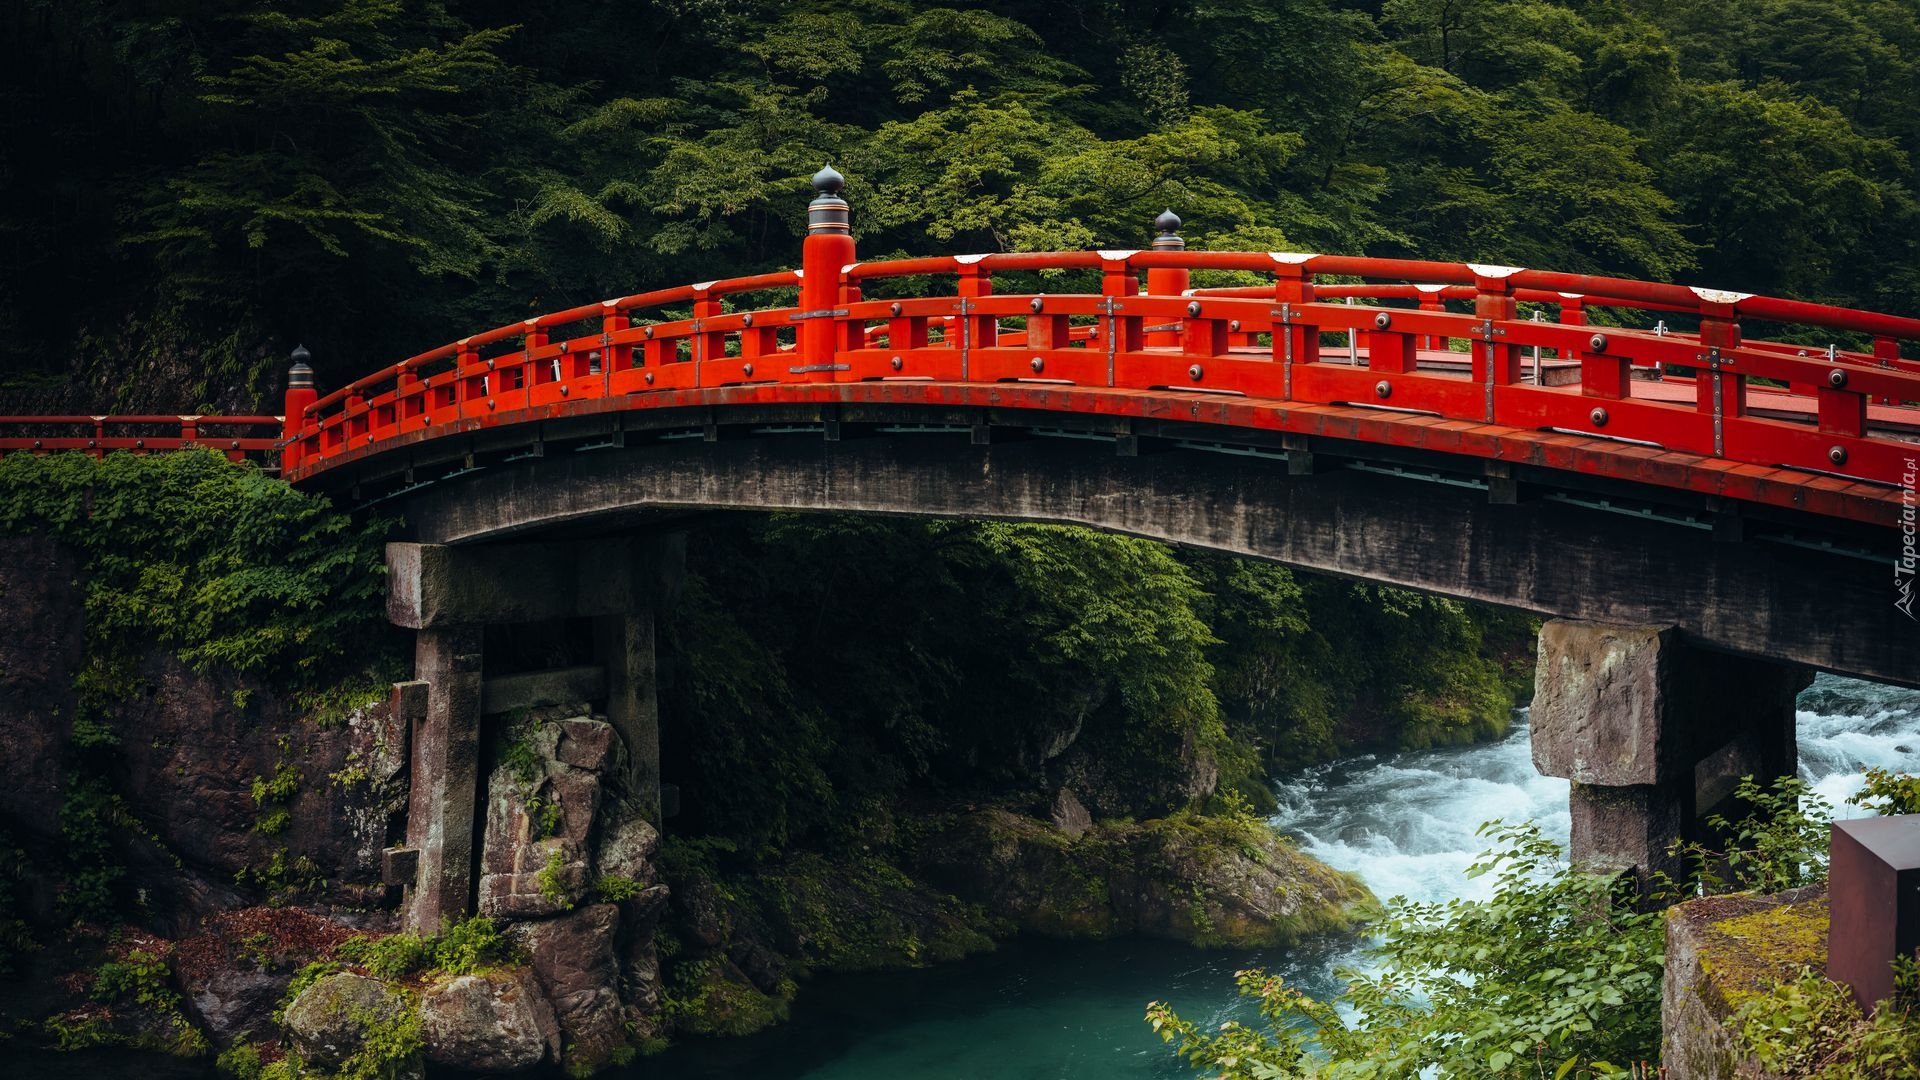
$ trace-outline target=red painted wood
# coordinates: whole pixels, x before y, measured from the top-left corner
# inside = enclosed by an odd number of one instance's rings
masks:
[[[285,476],[303,481],[375,454],[489,427],[612,411],[753,402],[957,404],[1160,419],[1319,435],[1544,466],[1884,523],[1893,522],[1905,461],[1920,454],[1920,363],[1900,357],[1901,342],[1920,341],[1920,320],[1665,284],[1533,270],[1341,256],[1186,251],[1010,253],[858,263],[846,235],[809,236],[803,275],[786,271],[635,294],[502,326],[420,354],[318,398],[291,396],[280,439],[242,438],[235,451],[264,456],[277,445]],[[110,424],[174,424],[170,435],[128,448],[147,451],[209,438],[216,424],[282,423],[272,418],[0,417],[0,451],[113,448]],[[996,270],[1099,270],[1099,294],[1010,295],[994,290]],[[1741,319],[1760,318],[1873,339],[1871,354],[1744,339]],[[1698,331],[1663,333],[1584,325],[1591,307],[1631,308],[1697,318]],[[1175,291],[1196,269],[1252,271],[1271,275],[1272,286]],[[865,300],[870,283],[925,274],[949,281],[932,296]],[[742,297],[799,284],[799,307],[749,307]],[[1559,322],[1520,320],[1519,303],[1557,305]],[[1572,383],[1537,387],[1531,382],[1536,349],[1545,371]],[[662,307],[691,308],[691,318],[646,323]],[[1317,285],[1322,274],[1364,282]]]

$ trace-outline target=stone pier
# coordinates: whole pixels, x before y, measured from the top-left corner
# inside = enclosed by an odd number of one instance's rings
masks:
[[[474,911],[477,841],[483,797],[479,772],[483,714],[596,699],[624,745],[622,789],[651,824],[660,824],[659,740],[654,645],[657,613],[670,602],[684,564],[685,534],[583,541],[455,546],[408,543],[388,544],[389,620],[417,632],[414,681],[395,685],[395,705],[409,721],[411,783],[405,844],[386,853],[389,884],[404,885],[404,927],[427,934]],[[486,627],[574,618],[593,619],[595,650],[593,664],[488,679],[482,653]]]
[[[1541,774],[1570,779],[1571,854],[1575,862],[1603,872],[1632,872],[1644,886],[1656,872],[1679,878],[1685,867],[1668,850],[1677,839],[1708,840],[1701,819],[1717,810],[1731,815],[1730,797],[1742,776],[1753,775],[1764,782],[1796,772],[1795,697],[1811,678],[1803,667],[1696,648],[1673,627],[1615,625],[1554,619],[1543,626],[1539,641],[1537,687],[1531,714],[1532,760]]]

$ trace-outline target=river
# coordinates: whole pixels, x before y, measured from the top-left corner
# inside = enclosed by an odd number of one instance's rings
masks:
[[[790,1023],[753,1038],[687,1041],[616,1076],[624,1080],[959,1080],[1136,1080],[1193,1077],[1141,1021],[1146,1001],[1161,997],[1204,1026],[1252,1014],[1233,992],[1232,972],[1255,963],[1281,973],[1311,994],[1326,996],[1338,987],[1332,969],[1358,959],[1352,948],[1336,946],[1251,953],[1202,951],[1159,941],[1074,943],[1017,941],[987,955],[930,970],[820,978],[803,986]],[[1467,881],[1462,872],[1487,845],[1474,831],[1487,819],[1535,820],[1546,834],[1564,842],[1569,827],[1565,782],[1534,773],[1524,718],[1503,741],[1480,746],[1351,759],[1305,771],[1280,785],[1278,824],[1297,836],[1303,849],[1336,867],[1355,871],[1380,895],[1431,901],[1486,894],[1490,880]],[[1920,772],[1920,693],[1823,675],[1799,697],[1801,773],[1836,806],[1856,790],[1865,765]]]
[[[1234,993],[1233,972],[1255,964],[1276,971],[1315,997],[1338,991],[1334,969],[1363,959],[1350,942],[1262,952],[1210,952],[1161,941],[1059,942],[1021,940],[986,955],[928,970],[823,977],[803,985],[790,1022],[753,1038],[686,1041],[630,1067],[601,1074],[619,1080],[1187,1080],[1193,1076],[1141,1021],[1146,1001],[1168,999],[1182,1015],[1210,1026],[1230,1017],[1251,1021],[1253,1011]],[[1317,858],[1360,875],[1378,895],[1430,901],[1487,894],[1492,882],[1467,880],[1462,872],[1487,845],[1474,831],[1487,819],[1535,820],[1546,834],[1564,842],[1569,828],[1565,782],[1541,777],[1532,768],[1524,713],[1507,738],[1487,745],[1345,760],[1305,771],[1278,786],[1281,810],[1274,819]],[[1800,696],[1798,726],[1802,774],[1843,813],[1865,765],[1920,772],[1920,693],[1823,675]],[[204,1064],[105,1052],[66,1055],[31,1051],[9,1063],[29,1075],[61,1080],[132,1076],[197,1080],[208,1075]]]

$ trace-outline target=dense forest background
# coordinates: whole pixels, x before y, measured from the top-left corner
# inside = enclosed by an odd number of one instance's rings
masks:
[[[863,255],[1138,245],[1163,206],[1183,214],[1191,245],[1417,255],[1668,278],[1910,313],[1920,255],[1911,161],[1920,143],[1920,15],[1910,0],[1085,0],[919,4],[898,0],[554,0],[13,0],[0,15],[0,411],[271,406],[287,348],[304,340],[328,384],[475,329],[585,301],[795,263],[809,174],[829,159],[846,172]]]

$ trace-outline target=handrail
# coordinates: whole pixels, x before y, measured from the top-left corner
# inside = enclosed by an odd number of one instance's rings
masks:
[[[1656,282],[1473,264],[1312,254],[1148,250],[985,254],[848,262],[649,291],[523,320],[452,342],[289,409],[292,475],[308,476],[410,432],[497,425],[598,401],[643,409],[650,393],[729,386],[913,379],[963,383],[1037,381],[1078,386],[1228,393],[1295,403],[1357,403],[1524,428],[1580,431],[1748,463],[1892,483],[1912,446],[1901,433],[1920,430],[1920,365],[1898,358],[1898,341],[1920,341],[1920,320]],[[1740,336],[1743,317],[1873,336],[1874,355],[1837,350],[1830,355]],[[719,298],[805,283],[807,271],[832,275],[835,307],[724,310]],[[996,272],[1099,270],[1101,293],[994,293]],[[1656,332],[1584,325],[1585,309],[1606,306],[1689,315],[1699,328]],[[861,290],[875,281],[927,276],[956,279],[954,293],[869,301]],[[1270,285],[1187,290],[1185,276],[1199,270],[1257,271]],[[1524,365],[1543,353],[1579,374],[1570,386],[1550,385]],[[1564,322],[1519,320],[1519,302],[1558,303]],[[1682,372],[1659,393],[1633,387],[1637,370]],[[1358,307],[1336,302],[1346,298],[1418,300],[1415,309]],[[808,346],[797,331],[816,318],[831,323],[825,346]],[[1747,390],[1773,384],[1765,417],[1746,408]],[[1469,345],[1457,362],[1431,351],[1445,340]],[[691,304],[691,317],[659,318],[660,308]],[[564,341],[547,333],[576,323],[587,331]],[[1346,336],[1346,348],[1320,345],[1322,333]],[[446,370],[416,379],[421,367],[451,361]],[[481,350],[503,344],[511,351],[488,358]],[[1323,275],[1364,281],[1320,284]],[[1445,305],[1472,302],[1471,314]]]
[[[733,387],[758,388],[761,400],[823,400],[811,387],[876,383],[931,385],[992,390],[992,399],[1052,408],[1040,387],[1222,397],[1276,407],[1274,418],[1230,422],[1287,423],[1288,410],[1362,407],[1390,417],[1434,417],[1518,433],[1564,433],[1622,447],[1655,449],[1816,480],[1895,486],[1920,448],[1920,362],[1901,358],[1901,342],[1920,342],[1920,319],[1675,284],[1495,265],[1313,253],[1188,251],[1166,226],[1148,249],[964,254],[863,262],[856,257],[837,173],[818,176],[801,267],[621,295],[505,324],[427,350],[320,395],[301,366],[288,391],[280,451],[286,476],[298,479],[421,440],[587,412],[647,408]],[[1872,340],[1872,352],[1744,339],[1742,321],[1810,327]],[[1098,291],[996,293],[996,274],[1090,270]],[[1622,308],[1681,315],[1681,330],[1586,325],[1591,308]],[[943,279],[938,294],[868,299],[872,283],[922,277]],[[1190,289],[1198,271],[1254,272],[1262,285]],[[739,297],[798,287],[793,306],[753,306]],[[1550,305],[1555,322],[1519,318],[1519,303]],[[887,400],[904,400],[923,391],[896,386]]]

